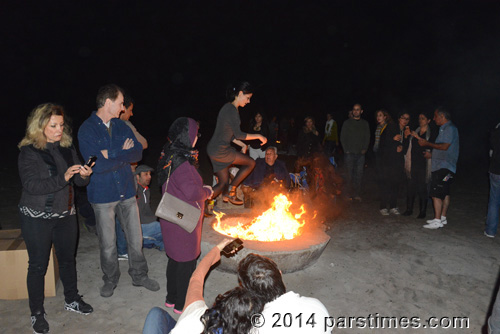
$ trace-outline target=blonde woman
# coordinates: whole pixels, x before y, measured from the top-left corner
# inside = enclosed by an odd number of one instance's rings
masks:
[[[75,260],[78,230],[72,185],[84,186],[88,184],[92,169],[81,164],[73,147],[70,128],[65,123],[65,113],[61,106],[49,103],[40,105],[32,111],[28,118],[26,134],[18,146],[20,150],[18,161],[19,174],[22,182],[22,193],[19,205],[22,234],[26,244],[29,258],[27,281],[32,326],[35,333],[49,333],[49,328],[44,308],[44,279],[49,259],[52,243],[55,248],[59,266],[60,277],[64,287],[65,302],[64,309],[87,315],[94,309],[82,300],[78,293]]]

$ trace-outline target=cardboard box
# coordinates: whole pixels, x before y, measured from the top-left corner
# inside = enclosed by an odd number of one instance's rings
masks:
[[[27,299],[28,295],[26,282],[28,266],[28,256],[25,243],[18,228],[14,230],[0,230],[0,264],[1,272],[0,299],[6,299],[10,300],[19,299]],[[45,278],[45,297],[52,297],[56,295],[56,287],[59,276],[57,261],[54,249],[52,246],[51,254]]]

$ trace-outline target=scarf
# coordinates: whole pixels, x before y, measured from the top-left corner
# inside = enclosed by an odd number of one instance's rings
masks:
[[[380,143],[380,139],[381,135],[387,126],[387,123],[383,123],[385,124],[378,124],[375,133],[375,142],[373,147],[373,151],[376,152],[378,151]]]
[[[198,169],[198,151],[193,149],[192,144],[193,144],[198,132],[198,125],[193,119],[182,117],[177,119],[176,119],[169,129],[168,140],[161,153],[157,167],[158,180],[160,187],[165,183],[170,175],[183,163],[187,161]]]

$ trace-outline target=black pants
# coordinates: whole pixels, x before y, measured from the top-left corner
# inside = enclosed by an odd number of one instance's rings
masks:
[[[175,304],[175,309],[182,311],[184,307],[187,291],[190,279],[192,274],[196,268],[196,264],[197,260],[195,259],[191,261],[183,262],[178,262],[170,258],[169,257],[168,261],[166,273],[167,281],[167,294],[166,298],[169,303]]]
[[[408,180],[408,198],[414,198],[417,194],[420,200],[427,200],[428,196],[428,184],[426,178],[427,177],[426,172],[426,166],[420,167],[416,167],[412,166],[411,171],[411,179]]]
[[[75,215],[62,218],[47,219],[35,218],[20,214],[21,226],[22,235],[25,241],[29,258],[29,262],[27,278],[27,284],[30,309],[33,314],[45,311],[43,306],[44,300],[45,275],[47,270],[52,244],[54,245],[59,266],[59,270],[60,278],[63,284],[65,299],[69,304],[78,298],[76,264],[75,258],[76,250],[78,229]]]
[[[399,190],[401,187],[403,180],[403,167],[396,163],[391,163],[381,162],[379,166],[379,173],[380,177],[379,181],[380,193],[380,209],[389,208],[389,209],[397,207],[397,201]]]

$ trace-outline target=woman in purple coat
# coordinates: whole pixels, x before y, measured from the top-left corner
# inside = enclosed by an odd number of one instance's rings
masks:
[[[167,189],[168,193],[204,211],[205,200],[211,196],[213,192],[211,187],[203,184],[202,178],[197,170],[198,164],[198,151],[194,149],[198,136],[198,126],[195,120],[184,117],[175,120],[169,130],[169,142],[164,146],[157,169],[159,181],[163,193],[165,192],[166,182],[170,175]],[[196,267],[196,262],[200,252],[201,234],[203,218],[202,214],[194,231],[189,233],[177,225],[162,219],[160,221],[168,262],[166,274],[167,278],[167,293],[165,305],[174,308],[174,313],[181,314],[183,309],[187,290],[190,278]]]

